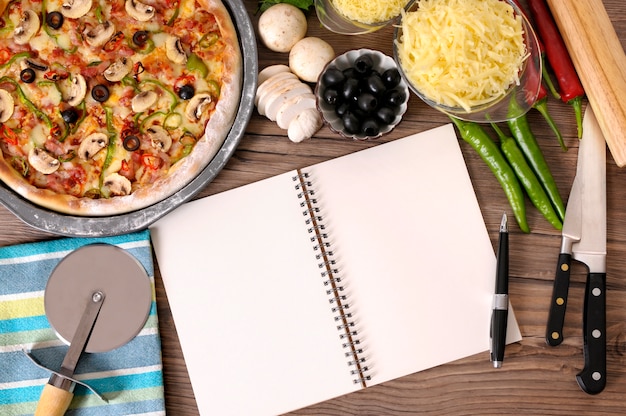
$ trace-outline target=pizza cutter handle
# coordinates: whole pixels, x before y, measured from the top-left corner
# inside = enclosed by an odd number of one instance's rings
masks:
[[[37,407],[34,416],[60,416],[64,415],[68,408],[73,397],[73,392],[68,391],[50,384],[46,384],[44,387]]]

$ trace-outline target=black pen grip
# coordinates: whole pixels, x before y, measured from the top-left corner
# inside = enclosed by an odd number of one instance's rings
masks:
[[[546,341],[549,345],[554,346],[559,345],[563,340],[563,330],[568,294],[570,280],[571,254],[567,253],[560,253],[558,260],[549,312],[546,331]]]
[[[601,392],[604,388],[606,384],[606,273],[589,273],[587,279],[584,306],[583,328],[584,344],[583,348],[584,360],[584,368],[576,377],[578,383],[582,390],[589,394],[596,394]]]
[[[508,314],[508,309],[496,309],[492,311],[491,332],[491,338],[492,342],[490,356],[491,362],[503,363],[506,342],[506,338]]]

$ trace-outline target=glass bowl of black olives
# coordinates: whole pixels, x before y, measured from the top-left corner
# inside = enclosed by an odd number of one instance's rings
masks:
[[[359,140],[375,139],[391,131],[401,120],[406,110],[409,97],[408,86],[400,74],[394,60],[380,51],[368,49],[358,49],[349,51],[337,57],[326,66],[318,78],[315,90],[318,108],[322,114],[324,120],[331,130],[338,133],[344,137]]]

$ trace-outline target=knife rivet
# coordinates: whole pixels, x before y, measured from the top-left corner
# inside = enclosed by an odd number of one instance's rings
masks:
[[[561,270],[565,272],[569,270],[569,265],[565,263],[564,263],[562,264],[561,265]]]
[[[601,295],[601,289],[597,288],[594,288],[593,290],[592,288],[592,292],[593,296],[597,296],[596,297]]]
[[[556,332],[552,332],[551,335],[552,339],[555,339],[556,340],[560,338],[560,333],[555,331]]]
[[[601,331],[597,329],[596,329],[592,331],[592,336],[597,339],[598,338],[601,336]]]
[[[601,373],[599,372],[593,372],[592,375],[593,380],[597,381],[601,379],[602,377]]]
[[[560,306],[564,304],[565,302],[565,300],[561,297],[560,297],[556,299],[556,304]]]

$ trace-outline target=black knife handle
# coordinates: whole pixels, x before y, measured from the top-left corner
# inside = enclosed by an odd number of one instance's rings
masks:
[[[571,254],[567,253],[560,253],[558,260],[548,318],[546,332],[546,341],[549,345],[554,346],[559,345],[563,340],[563,330],[568,294],[570,280]]]
[[[583,324],[583,340],[584,368],[576,377],[578,383],[582,390],[589,394],[596,394],[601,392],[604,388],[606,384],[606,273],[588,273],[585,296]]]

